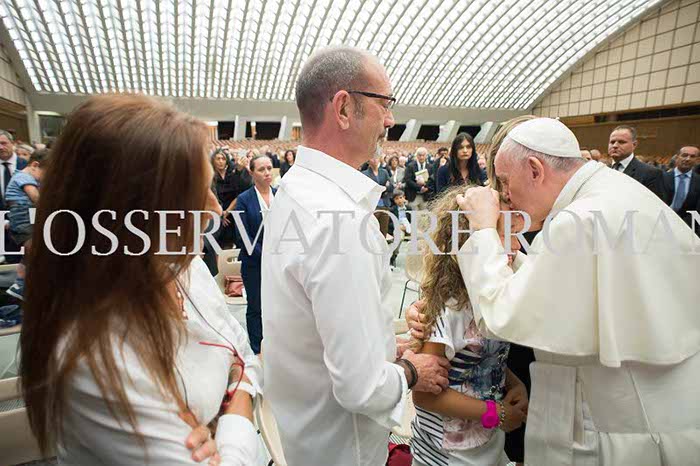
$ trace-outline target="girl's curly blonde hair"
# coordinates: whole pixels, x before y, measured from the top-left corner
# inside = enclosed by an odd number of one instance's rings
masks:
[[[455,300],[454,309],[461,309],[469,305],[469,297],[459,267],[456,254],[468,238],[468,233],[458,233],[457,244],[453,249],[452,239],[453,225],[453,216],[452,212],[460,210],[457,200],[457,196],[473,185],[463,185],[451,188],[445,191],[429,205],[431,212],[437,219],[437,227],[431,235],[432,240],[440,251],[445,254],[432,254],[428,248],[424,248],[423,263],[423,278],[421,283],[422,299],[426,302],[422,313],[426,316],[424,322],[426,338],[431,334],[436,321],[445,308],[445,304],[451,299]],[[465,214],[459,214],[457,224],[460,231],[469,230],[469,222]],[[422,341],[412,338],[412,348],[419,349],[422,345]]]

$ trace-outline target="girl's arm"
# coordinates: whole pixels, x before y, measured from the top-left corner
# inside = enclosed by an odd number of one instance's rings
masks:
[[[448,387],[438,395],[434,395],[426,392],[413,392],[413,400],[416,406],[440,415],[448,416],[456,418],[472,420],[480,420],[482,415],[486,412],[487,407],[484,401],[462,394]],[[419,352],[445,357],[445,345],[439,343],[425,342]]]

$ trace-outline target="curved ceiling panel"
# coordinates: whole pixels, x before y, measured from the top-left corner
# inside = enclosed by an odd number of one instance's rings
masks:
[[[289,101],[294,99],[294,84],[301,66],[314,50],[332,43],[356,46],[372,51],[387,68],[400,106],[526,109],[588,52],[663,1],[657,0],[217,0],[7,0],[0,3],[0,14],[36,91],[44,93],[85,94],[120,91],[139,91],[155,95],[198,98]]]

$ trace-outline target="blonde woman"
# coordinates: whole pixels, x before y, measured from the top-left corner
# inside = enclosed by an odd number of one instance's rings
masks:
[[[527,394],[523,383],[505,367],[509,348],[507,343],[482,337],[474,321],[470,301],[455,255],[448,252],[459,250],[468,237],[463,234],[456,246],[452,244],[453,222],[451,212],[459,210],[456,197],[465,190],[463,185],[446,191],[431,205],[433,214],[437,216],[438,224],[432,239],[439,250],[448,253],[443,255],[427,254],[424,259],[424,279],[422,283],[425,341],[415,341],[421,347],[421,352],[444,357],[451,361],[452,369],[449,374],[449,388],[438,395],[415,392],[413,396],[418,415],[412,423],[413,437],[411,446],[414,456],[414,466],[452,465],[489,466],[507,464],[508,460],[504,452],[505,433],[519,427],[525,418],[527,410]],[[467,218],[462,215],[459,219],[459,231],[469,230]],[[510,247],[517,252],[519,244],[514,240]]]

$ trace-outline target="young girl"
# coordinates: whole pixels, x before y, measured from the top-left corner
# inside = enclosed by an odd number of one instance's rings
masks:
[[[449,373],[449,387],[438,395],[414,392],[413,396],[417,414],[412,424],[413,436],[411,447],[414,457],[414,465],[441,466],[464,465],[485,466],[504,465],[509,462],[503,450],[506,432],[519,427],[525,418],[527,409],[527,396],[524,384],[505,367],[510,344],[482,337],[474,321],[468,294],[458,266],[456,255],[452,254],[452,211],[460,211],[455,197],[466,188],[462,186],[447,191],[432,204],[432,213],[437,216],[438,224],[432,239],[440,251],[448,253],[444,255],[427,254],[424,261],[425,277],[421,286],[425,305],[423,309],[426,339],[422,344],[421,352],[443,356],[450,360],[452,367]],[[470,229],[465,215],[459,215],[459,231]],[[467,239],[467,234],[462,234],[454,251],[458,250]],[[511,244],[512,251],[518,251],[519,244]]]

